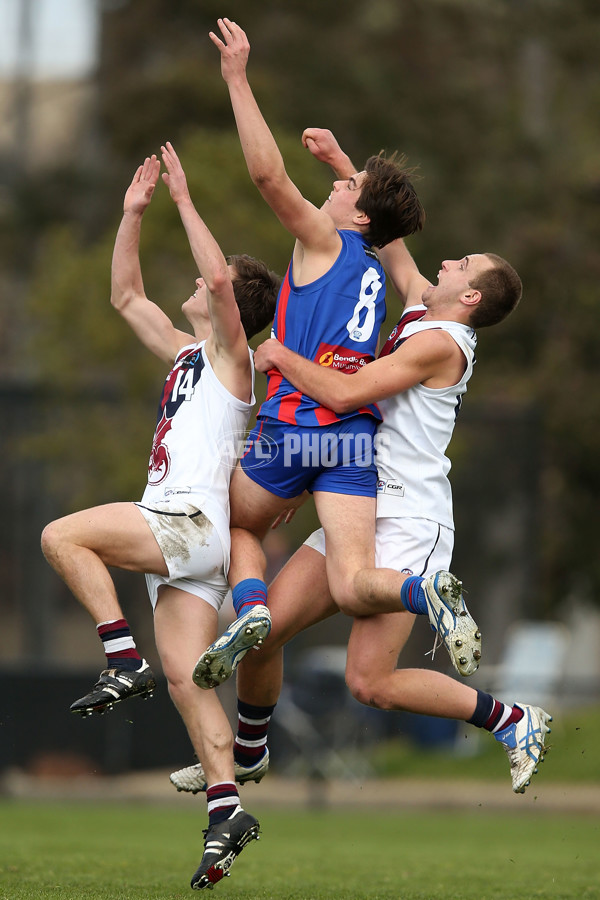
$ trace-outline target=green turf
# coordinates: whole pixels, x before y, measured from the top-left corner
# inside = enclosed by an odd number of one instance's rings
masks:
[[[262,839],[248,846],[234,865],[231,876],[207,896],[229,900],[364,900],[506,900],[540,898],[600,898],[599,854],[600,828],[597,818],[558,815],[433,812],[374,813],[287,811],[266,811],[261,815]],[[5,801],[0,806],[0,900],[174,900],[192,896],[188,881],[199,861],[204,808],[179,810],[169,805],[29,804]]]

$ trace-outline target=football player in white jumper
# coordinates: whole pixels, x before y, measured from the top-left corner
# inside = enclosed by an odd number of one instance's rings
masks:
[[[156,684],[147,663],[139,657],[108,570],[109,566],[145,573],[153,609],[156,643],[172,699],[184,721],[192,743],[207,775],[209,824],[202,861],[191,883],[197,889],[213,885],[225,875],[246,842],[258,836],[259,822],[241,808],[234,780],[231,727],[216,694],[198,691],[190,677],[199,653],[216,637],[218,612],[228,591],[227,572],[229,561],[229,482],[255,401],[253,357],[247,341],[272,321],[280,279],[262,263],[244,255],[226,259],[192,203],[183,168],[170,142],[162,148],[165,182],[181,216],[199,272],[195,291],[181,306],[192,333],[177,329],[168,316],[145,295],[139,259],[141,222],[159,179],[161,161],[152,155],[139,167],[125,196],[123,216],[115,242],[112,265],[112,303],[145,346],[171,367],[161,397],[148,470],[148,483],[141,502],[112,503],[70,515],[49,524],[43,532],[42,545],[46,558],[94,619],[107,656],[107,666],[92,691],[71,705],[71,711],[84,715],[102,712],[130,696],[150,696]]]

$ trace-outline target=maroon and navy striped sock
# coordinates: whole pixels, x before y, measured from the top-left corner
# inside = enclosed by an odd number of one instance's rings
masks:
[[[499,701],[489,694],[477,689],[477,704],[473,716],[467,721],[475,726],[487,730],[492,733],[496,733],[505,729],[522,718],[523,710],[516,705],[510,706]]]
[[[208,786],[206,791],[209,819],[209,828],[229,818],[240,804],[239,794],[235,783],[231,782],[223,782]]]
[[[142,663],[142,659],[139,655],[128,624],[125,618],[101,623],[96,628],[102,641],[107,660],[107,667],[131,671],[139,669]]]
[[[246,767],[252,767],[265,755],[269,723],[276,704],[262,707],[251,705],[238,699],[238,725],[234,745],[234,758],[237,763]]]

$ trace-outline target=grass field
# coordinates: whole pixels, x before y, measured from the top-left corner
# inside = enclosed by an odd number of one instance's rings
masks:
[[[261,817],[262,839],[248,846],[234,865],[231,877],[219,884],[209,896],[226,900],[324,900],[507,900],[539,898],[600,899],[600,825],[596,817],[470,812],[315,812],[303,811],[264,811]],[[5,800],[0,806],[0,900],[174,900],[193,896],[188,882],[201,857],[204,808],[179,810],[169,805],[58,803],[35,804]]]

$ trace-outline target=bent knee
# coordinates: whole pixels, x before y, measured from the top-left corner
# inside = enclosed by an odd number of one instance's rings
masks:
[[[357,598],[353,596],[349,590],[339,589],[331,589],[332,598],[339,611],[346,615],[353,617],[365,615],[365,611],[362,607],[361,603]]]
[[[390,709],[394,708],[386,690],[387,684],[386,680],[380,679],[376,679],[367,673],[359,672],[346,672],[346,683],[353,697],[362,704],[379,709]]]
[[[43,554],[47,557],[52,555],[61,542],[61,533],[60,520],[55,520],[46,525],[41,534],[41,547]]]
[[[176,706],[186,702],[188,698],[195,697],[199,689],[192,680],[192,675],[191,671],[173,670],[166,669],[163,663],[163,669],[167,682],[167,686],[169,695]]]

